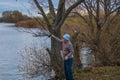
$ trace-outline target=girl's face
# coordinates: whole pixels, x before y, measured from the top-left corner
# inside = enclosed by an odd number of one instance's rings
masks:
[[[69,41],[63,38],[64,43],[68,42]]]

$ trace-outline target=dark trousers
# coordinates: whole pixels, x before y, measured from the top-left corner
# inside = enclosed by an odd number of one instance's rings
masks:
[[[73,59],[71,58],[67,60],[64,60],[64,68],[66,79],[67,80],[74,80],[72,71],[72,67]]]

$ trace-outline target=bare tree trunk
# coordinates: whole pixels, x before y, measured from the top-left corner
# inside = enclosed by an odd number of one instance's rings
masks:
[[[59,42],[53,38],[51,38],[51,56],[50,54],[51,60],[51,64],[56,74],[56,77],[54,78],[62,80],[64,78],[64,74],[63,65],[62,58],[60,54],[60,51],[62,47],[62,43]],[[56,30],[58,31],[54,31],[53,34],[54,35],[60,38],[61,32],[60,34],[60,30]]]
[[[79,53],[80,49],[79,51],[79,45],[81,45],[76,42],[78,41],[77,38],[80,32],[79,31],[77,32],[73,35],[72,40],[71,40],[73,45],[74,51],[74,65],[73,66],[75,70],[78,70],[80,67],[80,57]]]

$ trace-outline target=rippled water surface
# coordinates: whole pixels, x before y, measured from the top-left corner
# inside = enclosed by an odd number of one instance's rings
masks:
[[[32,35],[28,33],[18,31],[18,28],[16,28],[15,29],[14,24],[2,23],[0,23],[0,80],[24,80],[21,75],[20,72],[19,72],[17,67],[19,63],[20,57],[18,53],[17,52],[23,48],[25,47],[23,46],[31,46],[32,43],[35,43],[36,45],[36,46],[40,47],[45,43],[46,43],[45,40],[46,39],[47,39],[46,37],[38,38],[32,37]],[[48,39],[47,42],[49,41]],[[42,42],[43,40],[44,42]]]

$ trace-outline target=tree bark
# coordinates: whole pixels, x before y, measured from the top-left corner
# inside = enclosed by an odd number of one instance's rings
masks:
[[[62,49],[62,43],[61,43],[53,38],[51,38],[51,56],[50,54],[51,60],[51,64],[56,74],[56,77],[54,78],[62,80],[64,77],[63,63],[63,62],[62,58],[60,54],[60,50]],[[60,34],[60,30],[56,30],[58,31],[53,31],[53,33],[52,34],[60,38],[61,32]]]
[[[73,34],[75,35],[72,36],[72,40],[71,40],[73,45],[74,51],[74,65],[73,66],[75,70],[78,70],[80,67],[80,57],[79,53],[80,55],[79,44],[77,42],[78,40],[77,39],[80,32],[79,31]]]

